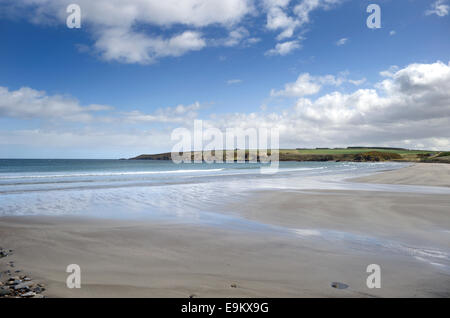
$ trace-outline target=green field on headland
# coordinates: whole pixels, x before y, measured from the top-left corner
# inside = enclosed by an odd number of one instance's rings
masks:
[[[425,150],[411,150],[400,148],[363,147],[350,147],[346,148],[325,148],[305,149],[301,148],[293,149],[279,149],[279,161],[342,161],[365,162],[392,161],[423,162],[435,162],[450,163],[450,156],[448,152],[433,151]],[[171,160],[171,153],[162,153],[164,154],[142,155],[129,159],[132,160]],[[246,150],[245,153],[245,160],[260,160],[259,153],[256,157],[250,151]],[[200,154],[197,152],[190,152],[190,155],[193,160],[195,154]],[[234,159],[238,160],[236,149],[234,152]]]
[[[294,149],[302,154],[358,154],[366,152],[371,152],[375,151],[382,152],[402,154],[421,154],[434,153],[433,151],[421,150],[412,150],[397,148],[376,148],[370,147],[372,148],[356,147],[351,147],[347,148],[327,148],[305,149]]]

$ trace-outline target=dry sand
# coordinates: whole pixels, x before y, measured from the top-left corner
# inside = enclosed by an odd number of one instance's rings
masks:
[[[6,270],[6,260],[14,260],[17,267],[48,286],[46,295],[53,297],[187,297],[193,294],[200,297],[450,297],[450,278],[445,259],[434,264],[417,258],[423,256],[423,247],[450,253],[450,195],[371,192],[367,191],[311,191],[307,192],[287,191],[268,191],[255,193],[245,202],[240,202],[224,208],[222,212],[239,215],[248,220],[271,225],[266,228],[255,223],[221,227],[200,225],[59,217],[0,217],[0,242],[2,247],[15,249],[14,255],[0,260],[0,270]],[[432,174],[436,180],[433,184],[446,185],[450,165],[416,165],[412,167],[364,178],[368,181],[384,179],[392,183],[421,178],[428,179]],[[66,289],[66,266],[73,263],[80,265],[82,270],[82,289]],[[375,263],[382,267],[382,289],[368,289],[366,285],[366,266]],[[329,287],[334,280],[350,285],[349,289],[339,290]]]

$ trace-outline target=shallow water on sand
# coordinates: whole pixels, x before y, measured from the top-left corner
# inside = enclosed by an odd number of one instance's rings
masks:
[[[333,189],[342,188],[342,177],[358,176],[373,172],[398,168],[406,165],[395,163],[376,164],[368,163],[282,163],[278,173],[274,175],[265,175],[260,173],[260,164],[186,164],[178,165],[168,161],[75,160],[0,160],[0,216],[21,215],[75,215],[122,218],[136,217],[163,218],[179,218],[195,216],[202,212],[211,212],[208,205],[224,202],[248,191],[260,189],[298,188],[321,189],[326,188]],[[364,187],[378,187],[366,185]]]
[[[289,236],[295,239],[329,243],[363,253],[379,253],[412,257],[421,262],[425,262],[446,271],[450,269],[450,252],[430,247],[419,247],[400,242],[329,229],[295,229],[259,223],[235,216],[216,212],[228,203],[249,199],[253,191],[266,190],[359,190],[397,192],[450,194],[450,189],[437,187],[367,184],[349,182],[345,179],[409,166],[403,163],[288,162],[280,164],[279,172],[272,175],[260,174],[260,164],[185,164],[179,165],[164,161],[75,160],[0,160],[0,216],[43,215],[64,215],[127,219],[142,218],[148,220],[225,227],[248,231],[255,231]]]
[[[450,193],[448,188],[431,187],[365,184],[345,182],[344,179],[408,166],[402,163],[373,163],[293,162],[281,163],[278,174],[269,175],[260,173],[260,164],[184,164],[178,165],[168,161],[75,160],[0,160],[0,216],[29,215],[75,215],[114,218],[136,218],[163,219],[193,222],[219,218],[214,212],[217,206],[230,202],[255,190],[288,189],[298,189],[363,190],[430,193]]]

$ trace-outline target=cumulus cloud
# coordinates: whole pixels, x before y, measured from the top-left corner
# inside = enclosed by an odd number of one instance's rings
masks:
[[[148,37],[143,34],[133,32],[129,32],[120,28],[115,29],[109,29],[101,32],[95,46],[105,60],[116,60],[128,63],[139,63],[146,64],[154,62],[158,58],[170,56],[181,56],[187,52],[199,50],[205,47],[206,43],[199,32],[187,31],[167,39],[160,37]]]
[[[281,43],[277,43],[275,47],[275,48],[269,50],[264,54],[271,56],[275,55],[279,55],[283,56],[289,54],[295,50],[301,48],[301,44],[299,40],[295,40],[293,41],[288,41]]]
[[[239,115],[234,118],[236,124],[241,121],[251,125],[258,123],[265,125],[273,124],[279,127],[282,133],[281,137],[285,145],[327,146],[363,144],[402,146],[416,148],[426,147],[444,149],[450,145],[450,131],[446,128],[450,126],[450,64],[437,62],[430,64],[412,64],[400,69],[389,71],[390,76],[368,89],[359,89],[351,93],[342,93],[337,91],[320,96],[314,100],[303,97],[299,98],[293,107],[281,113],[274,113],[268,116],[260,114],[246,115]],[[228,125],[233,123],[233,118],[226,118]]]
[[[339,39],[337,42],[336,40],[336,45],[338,46],[342,46],[346,44],[348,42],[348,38],[343,38]]]
[[[93,119],[92,113],[100,111],[111,110],[113,107],[95,104],[85,106],[81,106],[77,100],[72,98],[59,95],[48,95],[43,91],[38,91],[31,88],[25,87],[12,91],[5,87],[0,87],[0,117],[10,117],[26,119],[37,118],[42,118],[85,122]]]
[[[279,91],[273,90],[271,92],[271,96],[283,96],[298,97],[307,95],[311,95],[315,94],[319,92],[321,88],[320,84],[315,81],[312,76],[308,73],[304,73],[299,76],[295,82],[286,84],[284,89]]]
[[[277,41],[284,41],[276,44],[276,47],[266,52],[266,55],[286,55],[292,52],[293,50],[301,48],[300,40],[287,40],[295,36],[301,40],[303,39],[303,35],[307,30],[303,30],[299,35],[296,31],[306,24],[310,22],[310,14],[314,11],[320,9],[324,9],[326,10],[345,1],[346,0],[302,0],[294,4],[291,0],[264,0],[263,5],[267,13],[267,18],[266,27],[268,30],[281,32],[276,37]],[[340,39],[344,41],[341,45],[345,44],[347,39]]]
[[[364,78],[357,80],[353,80],[349,79],[348,82],[356,86],[358,86],[363,84],[368,80],[365,78]]]
[[[303,0],[294,7],[294,12],[297,16],[299,20],[300,25],[310,22],[310,15],[312,11],[319,9],[323,9],[328,10],[334,5],[338,5],[346,0]]]
[[[283,31],[277,36],[277,40],[281,40],[292,37],[294,34],[295,30],[299,25],[299,21],[293,17],[288,16],[286,12],[285,13],[286,8],[289,4],[290,0],[265,0],[264,4],[265,4],[267,11],[267,21],[266,25],[267,29],[274,31],[279,30]]]
[[[295,82],[286,84],[283,90],[271,90],[271,96],[299,97],[310,95],[314,95],[320,91],[323,85],[328,85],[339,86],[347,80],[343,77],[344,73],[338,76],[331,75],[317,76],[313,76],[308,73],[304,73],[299,75],[299,76]]]
[[[247,29],[243,27],[240,27],[236,29],[231,31],[228,38],[224,40],[224,45],[227,46],[233,46],[237,45],[245,38],[249,36],[249,33]]]
[[[182,123],[188,120],[192,120],[197,117],[202,105],[198,102],[188,105],[178,105],[174,107],[170,107],[160,108],[153,113],[149,114],[136,110],[129,112],[115,112],[114,108],[106,105],[94,104],[83,106],[74,98],[58,95],[49,95],[45,92],[26,87],[11,92],[8,88],[0,86],[0,118],[3,117],[25,119],[38,119],[62,122],[66,121],[82,123],[94,123],[98,122],[111,123]]]
[[[79,0],[75,2],[82,8],[82,19],[89,23],[103,26],[114,27],[122,26],[125,27],[130,27],[139,22],[164,27],[168,27],[179,24],[195,27],[204,27],[213,24],[225,25],[229,26],[239,22],[242,18],[253,10],[252,2],[248,0],[230,0],[226,1],[218,0],[167,0],[163,1],[155,0],[98,0],[94,1],[88,0]],[[60,21],[65,21],[67,16],[66,9],[69,4],[74,2],[70,0],[14,0],[15,5],[34,9],[33,14],[36,18],[35,22],[39,23],[39,19],[47,19],[51,17]]]
[[[447,3],[447,0],[437,0],[431,5],[431,9],[429,9],[424,13],[427,15],[434,15],[434,14],[440,17],[443,17],[448,15],[449,13],[450,7]]]
[[[282,31],[277,35],[277,40],[283,40],[292,37],[297,29],[310,22],[310,13],[319,9],[328,9],[332,7],[330,6],[337,5],[345,0],[302,0],[293,5],[291,0],[264,0],[264,6],[267,12],[267,21],[266,25],[267,29],[274,31]]]
[[[386,76],[374,85],[348,92],[338,91],[339,83],[346,80],[342,74],[336,75],[315,76],[307,73],[299,75],[300,80],[286,84],[282,91],[272,91],[273,95],[296,97],[296,101],[289,107],[276,112],[270,111],[270,107],[263,107],[261,112],[220,114],[202,118],[206,127],[216,127],[222,129],[237,127],[241,128],[278,127],[280,131],[280,146],[285,147],[304,147],[361,145],[388,146],[400,146],[410,148],[449,149],[450,145],[450,70],[450,63],[437,62],[429,64],[414,63],[403,67],[393,67],[386,71],[380,72]],[[194,119],[199,118],[200,103],[164,108],[150,114],[137,111],[118,114],[114,127],[109,125],[106,132],[97,127],[90,129],[73,131],[67,130],[59,132],[44,130],[10,131],[0,134],[0,145],[27,145],[44,144],[45,138],[51,138],[53,144],[63,147],[86,144],[103,148],[113,147],[119,139],[127,143],[131,141],[141,152],[150,152],[155,149],[170,151],[170,132],[167,125],[160,129],[151,129],[151,125],[157,123],[173,123],[178,126],[190,128]],[[105,108],[100,105],[81,106],[67,98],[50,96],[34,91],[39,96],[30,99],[33,112],[23,107],[11,107],[11,105],[25,105],[30,103],[10,103],[13,99],[24,100],[12,95],[21,95],[16,91],[10,92],[2,87],[0,113],[4,115],[27,118],[34,114],[43,112],[51,116],[53,112],[69,118]],[[330,85],[336,87],[335,91],[319,95],[321,85]],[[116,131],[121,124],[134,126],[133,133]],[[148,124],[148,130],[138,130],[136,123]],[[61,100],[70,105],[61,109]],[[164,148],[150,148],[158,144]],[[47,110],[46,102],[52,105]],[[10,106],[4,107],[7,100]],[[41,101],[34,105],[36,99]],[[312,97],[315,91],[318,96]],[[144,142],[148,142],[147,149]]]
[[[248,46],[259,42],[260,38],[252,36],[244,24],[249,22],[247,17],[257,17],[261,14],[266,14],[267,18],[265,28],[278,33],[276,46],[265,55],[285,55],[301,47],[302,34],[307,30],[297,31],[311,21],[310,14],[317,9],[327,10],[346,0],[303,0],[299,1],[283,0],[264,0],[260,6],[255,0],[162,0],[79,0],[75,2],[81,7],[82,29],[92,34],[94,45],[78,44],[79,52],[94,52],[107,61],[118,61],[124,63],[150,64],[164,57],[178,56],[210,46],[223,46],[230,47],[239,45]],[[64,25],[67,17],[66,8],[73,0],[26,0],[0,1],[0,12],[6,17],[26,17],[31,23],[49,25]],[[208,26],[228,33],[226,37],[216,38],[221,32],[209,32]]]
[[[252,0],[164,0],[130,0],[126,1],[118,0],[79,0],[75,2],[81,7],[82,21],[87,30],[93,34],[95,41],[94,47],[105,60],[116,60],[127,63],[151,63],[159,58],[169,56],[179,56],[188,52],[203,49],[207,43],[198,30],[208,26],[220,26],[227,29],[234,28],[224,45],[232,46],[240,42],[247,34],[240,28],[234,26],[254,10]],[[31,22],[41,24],[46,24],[52,22],[64,23],[67,17],[66,8],[73,0],[17,0],[12,2],[0,3],[0,9],[10,11],[15,8],[15,12],[27,12]],[[143,31],[142,26],[154,26],[162,28],[170,32],[172,27],[182,26],[184,30],[178,33],[162,37]]]
[[[250,32],[246,28],[241,26],[237,26],[230,29],[226,37],[218,38],[208,39],[208,45],[217,47],[220,46],[228,47],[241,46],[245,47],[250,46],[257,43],[261,41],[261,39],[257,37],[251,37]]]

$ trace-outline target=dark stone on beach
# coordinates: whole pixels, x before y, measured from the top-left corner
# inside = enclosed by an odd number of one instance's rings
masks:
[[[45,288],[39,287],[37,287],[33,289],[34,292],[38,294],[43,292],[44,290],[45,292]]]
[[[0,288],[0,297],[2,296],[6,296],[11,294],[11,291],[7,288]]]
[[[7,285],[11,285],[11,286],[20,284],[21,283],[23,282],[20,279],[10,278],[7,283]]]
[[[235,288],[237,288],[237,284],[231,284],[230,287]]]
[[[18,284],[17,285],[13,287],[15,288],[13,289],[18,290],[24,289],[29,290],[30,288],[33,284],[32,282],[26,282]]]
[[[36,296],[36,293],[35,293],[31,291],[30,292],[26,292],[26,293],[19,295],[22,297],[23,297],[27,298]]]
[[[12,252],[11,249],[9,253],[6,249],[0,248],[0,258],[6,257],[6,256],[10,255],[10,252]]]
[[[331,285],[331,287],[338,289],[346,289],[350,286],[348,285],[343,283],[337,282],[332,282]]]

